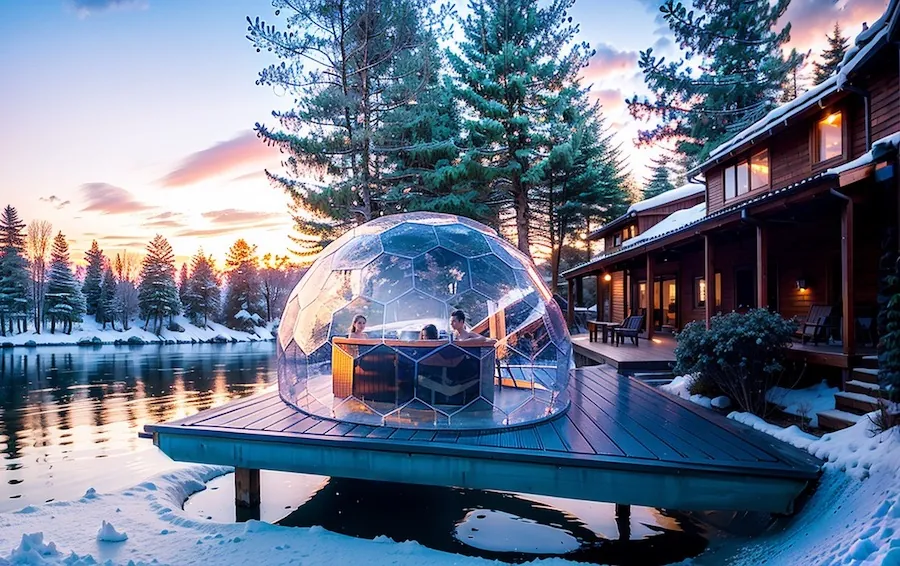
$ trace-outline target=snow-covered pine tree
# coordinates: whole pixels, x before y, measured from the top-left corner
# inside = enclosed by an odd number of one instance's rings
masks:
[[[202,249],[192,258],[191,267],[191,273],[187,283],[187,287],[184,300],[185,313],[195,325],[205,327],[211,317],[219,311],[221,293],[219,279],[216,273],[214,259],[210,256],[205,256]]]
[[[85,311],[85,301],[81,291],[81,285],[74,276],[70,262],[68,245],[65,235],[59,231],[53,241],[51,252],[44,311],[46,317],[50,318],[51,328],[51,333],[54,333],[58,322],[65,333],[70,334],[72,330],[74,322],[80,322]]]
[[[444,16],[447,7],[433,13],[431,0],[297,0],[289,3],[275,0],[273,6],[289,11],[283,31],[258,19],[249,19],[248,38],[257,49],[271,51],[282,61],[261,71],[257,84],[283,89],[295,97],[296,109],[274,113],[281,126],[279,131],[257,123],[258,136],[287,154],[285,173],[267,172],[269,179],[289,195],[297,236],[292,236],[297,256],[310,257],[347,229],[385,213],[383,198],[387,188],[383,183],[385,157],[390,147],[379,146],[385,114],[414,99],[387,99],[384,94],[392,85],[415,77],[425,86],[430,80],[429,74],[438,72],[440,63],[429,49],[432,29]],[[417,88],[406,95],[415,96]]]
[[[178,286],[179,298],[183,306],[185,303],[185,298],[188,288],[189,275],[187,262],[183,262],[181,267],[179,275],[179,281]]]
[[[29,311],[29,293],[28,264],[24,254],[25,242],[24,228],[26,224],[20,220],[16,209],[8,204],[0,215],[0,334],[5,335],[27,330],[27,319]]]
[[[85,252],[85,261],[87,265],[82,290],[85,299],[86,307],[86,314],[91,315],[96,315],[100,298],[101,286],[105,257],[96,240],[93,240],[90,249]]]
[[[842,31],[838,22],[836,21],[831,35],[826,35],[829,47],[821,52],[821,62],[814,62],[814,84],[817,85],[822,83],[835,73],[843,60],[848,48],[849,39],[842,35]]]
[[[651,176],[645,180],[645,184],[642,195],[642,199],[645,200],[666,192],[675,188],[674,184],[671,180],[671,172],[669,166],[663,158],[657,158],[652,161]]]
[[[173,317],[181,312],[181,305],[178,296],[178,291],[175,281],[174,253],[170,244],[163,236],[157,234],[146,248],[146,255],[143,259],[140,280],[138,287],[138,300],[141,316],[145,321],[144,329],[153,321],[153,332],[157,334],[161,332],[164,319]]]
[[[111,267],[107,266],[103,273],[103,277],[101,281],[99,298],[96,313],[96,319],[97,323],[102,324],[102,328],[105,330],[107,324],[111,324],[114,331],[115,329],[115,299],[117,283]]]
[[[532,171],[548,141],[543,122],[554,110],[558,91],[575,80],[591,55],[586,43],[572,43],[578,29],[567,15],[575,0],[552,0],[541,7],[539,0],[470,0],[470,14],[460,23],[464,38],[460,43],[458,53],[450,51],[449,60],[459,82],[457,96],[465,106],[464,114],[470,116],[463,126],[469,133],[466,153],[461,165],[471,179],[497,196],[492,200],[514,215],[514,225],[519,249],[530,256],[531,192],[542,182],[540,169]]]
[[[138,291],[134,277],[138,262],[136,257],[124,250],[122,254],[117,254],[113,265],[116,282],[116,291],[114,299],[114,314],[122,322],[123,330],[129,330],[131,318],[139,311],[139,302]]]
[[[47,253],[52,236],[52,227],[49,222],[41,220],[32,220],[27,229],[26,238],[26,245],[30,262],[31,298],[33,309],[33,322],[35,329],[35,333],[40,334],[45,317],[43,311],[46,288],[47,264]]]
[[[785,57],[782,50],[790,35],[790,23],[778,29],[778,23],[791,0],[743,0],[738,10],[732,0],[693,0],[688,7],[674,0],[666,0],[660,8],[663,17],[681,49],[690,56],[676,62],[669,62],[653,54],[652,48],[640,53],[639,63],[652,98],[636,96],[627,101],[631,115],[640,120],[655,119],[659,126],[639,133],[640,142],[646,144],[673,139],[677,151],[689,157],[692,165],[704,160],[713,149],[766,114],[777,104],[788,75],[800,63],[801,57],[794,49]]]
[[[245,330],[253,329],[254,324],[252,317],[258,317],[262,309],[262,300],[259,287],[258,270],[258,259],[256,253],[256,246],[251,246],[243,239],[238,239],[229,250],[226,257],[225,272],[228,282],[223,309],[223,316],[225,324],[230,327]]]

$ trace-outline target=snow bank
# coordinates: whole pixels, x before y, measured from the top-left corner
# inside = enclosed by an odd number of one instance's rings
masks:
[[[835,387],[829,387],[825,381],[809,388],[795,390],[779,387],[774,387],[767,392],[766,399],[769,403],[779,406],[783,412],[796,416],[810,418],[810,426],[818,427],[817,413],[835,408],[834,394],[840,390]]]
[[[152,564],[205,565],[250,564],[261,566],[300,564],[307,566],[332,566],[336,564],[465,566],[497,564],[493,561],[435,551],[413,542],[395,542],[385,537],[369,540],[331,533],[319,527],[305,528],[282,527],[258,521],[234,524],[224,524],[189,518],[181,508],[187,495],[206,488],[204,483],[231,470],[225,467],[192,466],[159,475],[132,488],[113,494],[90,493],[90,497],[71,502],[55,502],[30,508],[30,512],[0,514],[0,563],[59,566],[103,563],[145,565]],[[112,519],[120,531],[128,531],[128,541],[115,544],[98,541],[96,527]],[[561,551],[573,543],[548,531],[541,531],[540,548]],[[550,566],[576,564],[559,558],[535,561]],[[523,541],[526,546],[537,541]]]
[[[668,384],[663,385],[658,388],[668,393],[707,408],[713,408],[713,401],[717,401],[719,405],[723,404],[721,398],[711,399],[705,396],[696,394],[691,394],[689,390],[696,377],[688,374],[687,376],[677,376]]]
[[[255,327],[252,333],[230,329],[218,323],[210,322],[203,328],[196,326],[183,316],[174,317],[174,321],[184,332],[174,331],[164,327],[159,335],[143,330],[141,321],[133,321],[129,330],[113,330],[109,327],[104,329],[98,324],[93,316],[84,316],[84,321],[75,325],[73,332],[69,334],[59,332],[52,334],[47,331],[37,334],[32,331],[12,336],[0,337],[0,343],[16,346],[49,345],[110,344],[117,342],[148,343],[162,343],[167,342],[190,343],[220,341],[242,342],[275,340],[272,327]]]
[[[749,566],[759,564],[814,564],[824,566],[843,564],[864,564],[874,566],[900,566],[900,432],[898,428],[880,434],[875,430],[870,418],[864,418],[853,427],[826,435],[819,439],[801,432],[795,427],[782,429],[745,413],[732,413],[729,417],[754,427],[806,450],[827,462],[822,479],[814,494],[786,529],[756,541],[737,550],[730,549],[726,555],[741,557],[729,563],[733,566]]]
[[[705,193],[705,185],[698,183],[688,183],[645,200],[634,203],[627,210],[625,215],[635,212],[639,212],[667,204],[685,198]]]
[[[101,542],[125,542],[128,538],[126,533],[117,531],[113,525],[103,519],[100,529],[97,534],[97,540]]]

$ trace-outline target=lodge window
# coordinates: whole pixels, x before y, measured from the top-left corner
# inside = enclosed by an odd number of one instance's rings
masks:
[[[714,298],[715,302],[714,304],[717,311],[721,309],[722,303],[722,277],[721,272],[716,272],[714,275]]]
[[[613,235],[613,247],[621,246],[622,242],[622,234],[618,232]]]
[[[626,228],[623,234],[623,239],[626,240],[632,238],[636,236],[636,225],[630,225],[630,226]]]
[[[704,308],[706,304],[707,294],[706,282],[705,277],[696,277],[694,281],[694,308],[699,309]]]
[[[842,113],[838,111],[830,114],[826,116],[817,122],[814,134],[814,138],[816,162],[821,162],[843,156],[843,142]]]
[[[724,171],[724,181],[725,201],[744,195],[751,191],[766,188],[769,184],[769,158],[767,149],[752,155],[749,159],[743,160],[734,165],[727,167]]]

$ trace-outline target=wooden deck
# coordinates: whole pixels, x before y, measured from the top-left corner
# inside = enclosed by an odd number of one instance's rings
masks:
[[[572,337],[573,348],[576,355],[582,356],[597,363],[606,364],[614,368],[623,375],[633,375],[638,372],[669,371],[675,362],[674,350],[676,345],[674,337],[666,335],[657,335],[650,341],[640,338],[638,347],[629,341],[616,347],[612,342],[604,343],[602,341],[590,342],[587,334],[577,334]]]
[[[570,384],[571,406],[562,417],[531,427],[485,433],[402,429],[341,423],[306,415],[285,404],[275,391],[255,395],[175,422],[145,426],[159,448],[175,460],[351,478],[499,490],[677,509],[709,509],[790,512],[796,496],[819,474],[821,463],[806,453],[703,408],[671,397],[632,378],[617,375],[608,365],[577,369]]]

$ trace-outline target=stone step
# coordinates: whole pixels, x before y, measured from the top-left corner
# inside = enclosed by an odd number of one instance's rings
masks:
[[[863,416],[835,409],[818,412],[817,416],[819,428],[827,430],[841,430],[852,426],[858,422]]]
[[[877,383],[874,383],[857,380],[852,380],[845,383],[845,391],[853,393],[857,393],[866,395],[879,396],[880,388]]]
[[[878,383],[878,370],[871,368],[854,368],[852,372],[852,376],[854,380],[876,384]]]
[[[835,398],[835,408],[853,413],[864,414],[878,409],[880,399],[867,394],[854,393],[850,392],[838,392],[834,394]]]
[[[867,355],[860,358],[859,367],[865,368],[878,369],[878,359],[877,355]]]

